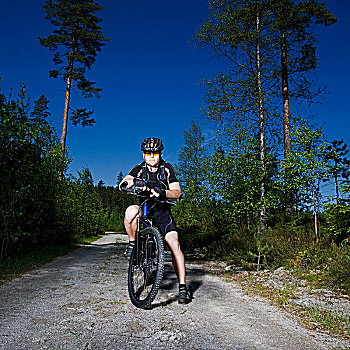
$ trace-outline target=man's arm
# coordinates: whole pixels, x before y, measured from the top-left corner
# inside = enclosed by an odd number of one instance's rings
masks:
[[[181,194],[182,194],[179,182],[174,182],[169,184],[169,190],[160,190],[164,193],[165,191],[165,197],[168,198],[176,199],[180,198]],[[162,192],[156,191],[153,189],[151,189],[151,197],[159,197]]]
[[[120,189],[120,185],[124,183],[124,182],[128,182],[127,183],[126,187],[129,188],[133,186],[134,185],[139,187],[136,187],[142,191],[146,191],[149,189],[145,186],[141,186],[141,187],[137,185],[134,181],[135,177],[131,176],[133,175],[127,174],[129,175],[126,175],[119,185],[119,189]]]
[[[169,190],[166,190],[166,197],[169,198],[177,199],[180,198],[181,194],[182,194],[179,182],[174,182],[169,184]]]
[[[124,183],[125,182],[127,182],[127,186],[125,186],[129,188],[133,186],[133,181],[134,177],[130,175],[126,175],[120,183],[119,185],[119,189],[120,189],[120,185]]]

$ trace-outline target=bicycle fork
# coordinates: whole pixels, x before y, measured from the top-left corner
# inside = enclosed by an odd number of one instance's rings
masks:
[[[139,215],[137,218],[137,228],[135,238],[135,255],[134,253],[135,261],[135,265],[140,267],[140,252],[141,248],[140,245],[141,237],[140,239],[141,227],[141,221],[145,228],[149,225],[147,225],[147,220],[142,220],[145,218],[147,218],[148,214],[148,205],[149,204],[145,203],[142,206],[142,219]]]
[[[138,266],[139,266],[139,251],[140,249],[139,244],[140,236],[139,238],[140,232],[140,217],[137,217],[137,228],[135,238],[135,248],[134,246],[135,252],[134,257],[135,261],[135,265]]]

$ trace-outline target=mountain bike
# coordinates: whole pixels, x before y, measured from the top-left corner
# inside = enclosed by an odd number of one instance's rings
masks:
[[[159,200],[155,197],[150,198],[138,189],[122,187],[121,189],[129,194],[141,198],[140,211],[143,214],[137,218],[137,229],[135,237],[135,243],[129,263],[128,274],[128,288],[130,300],[135,307],[146,309],[150,307],[158,292],[164,271],[164,245],[163,240],[159,232],[153,225],[153,218],[150,212],[153,207],[157,202],[161,203],[176,204],[171,200]]]

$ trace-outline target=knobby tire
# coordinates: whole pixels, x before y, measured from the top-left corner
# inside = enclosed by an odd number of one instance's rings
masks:
[[[131,302],[138,308],[149,308],[156,296],[158,292],[163,275],[164,269],[164,245],[160,234],[154,227],[147,227],[141,231],[139,238],[140,242],[139,249],[139,264],[136,266],[136,249],[134,248],[129,262],[128,279],[128,289]]]

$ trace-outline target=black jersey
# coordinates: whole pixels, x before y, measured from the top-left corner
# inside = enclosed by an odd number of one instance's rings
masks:
[[[149,188],[159,187],[165,190],[169,190],[169,185],[172,183],[178,182],[173,166],[162,159],[156,172],[150,172],[145,161],[133,167],[128,174],[136,178],[144,180]],[[177,231],[175,222],[171,212],[171,205],[168,203],[162,203],[155,201],[149,201],[149,210],[154,219],[154,223],[159,229],[164,238],[169,231]],[[143,199],[140,199],[140,204],[142,203]]]
[[[140,164],[135,166],[127,174],[139,179],[145,180],[149,188],[159,187],[165,190],[169,190],[169,184],[171,183],[178,182],[173,166],[169,163],[168,163],[163,160],[161,160],[158,168],[156,172],[150,172],[147,166],[145,161]]]

